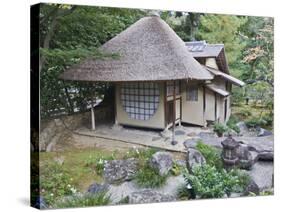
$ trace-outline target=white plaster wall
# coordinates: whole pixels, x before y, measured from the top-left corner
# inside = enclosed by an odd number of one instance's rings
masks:
[[[215,93],[207,88],[205,90],[206,98],[206,102],[205,119],[208,121],[215,121]]]
[[[188,83],[199,86],[198,91],[198,101],[187,101],[186,99],[186,95],[187,83],[182,83],[182,89],[181,87],[182,93],[182,122],[187,123],[203,126],[204,126],[205,120],[204,122],[203,105],[203,87],[197,83],[199,82],[197,81],[188,81]]]
[[[215,69],[219,69],[218,68],[215,58],[207,58],[205,64],[207,66]]]

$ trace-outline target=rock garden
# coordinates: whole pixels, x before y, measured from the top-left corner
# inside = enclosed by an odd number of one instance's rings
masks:
[[[67,167],[65,158],[61,157],[54,153],[51,161],[49,157],[47,162],[41,164],[42,171],[41,175],[42,185],[41,197],[39,203],[41,207],[52,208],[101,205],[131,204],[161,202],[196,199],[238,197],[248,196],[265,195],[273,194],[273,157],[264,157],[265,153],[259,151],[254,147],[235,140],[231,137],[223,137],[217,146],[204,143],[204,138],[195,140],[187,145],[187,153],[177,153],[165,151],[154,148],[132,148],[125,152],[115,152],[109,155],[107,153],[96,155],[93,157],[83,155],[80,166],[76,177],[70,176],[69,171],[71,167]],[[225,153],[226,150],[224,145],[226,140],[234,140],[236,147],[234,158],[226,158],[229,160],[234,159],[237,161],[229,167],[226,162]],[[79,181],[83,181],[85,176],[87,180],[82,189],[79,185]],[[89,173],[83,176],[83,172]],[[74,169],[78,167],[72,167]]]
[[[52,148],[48,148],[40,153],[40,197],[34,197],[41,208],[81,207],[88,206],[148,203],[211,198],[222,198],[267,195],[272,195],[274,191],[273,187],[274,135],[267,126],[263,125],[264,121],[242,118],[238,119],[232,116],[226,125],[218,124],[204,128],[185,126],[178,126],[175,130],[175,137],[178,142],[175,146],[171,145],[171,131],[145,131],[117,126],[110,128],[106,126],[95,131],[105,137],[98,138],[90,135],[84,136],[80,133],[67,134],[72,139],[62,139],[63,136],[51,143]],[[120,136],[119,141],[106,138],[108,131],[116,138]],[[62,133],[56,133],[57,136],[66,134],[65,128]],[[127,138],[127,142],[122,141],[123,136]],[[55,124],[57,130],[61,129]],[[147,144],[153,144],[149,148]],[[135,142],[130,142],[129,138]]]

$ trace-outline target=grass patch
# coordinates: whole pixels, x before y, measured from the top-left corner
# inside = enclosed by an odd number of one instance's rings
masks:
[[[132,148],[134,149],[130,149],[123,157],[123,159],[134,158],[138,159],[141,162],[145,162],[149,160],[152,156],[152,155],[158,151],[159,151],[158,149],[154,148],[148,148],[142,149]]]
[[[119,158],[124,155],[124,152],[112,152],[112,151],[95,148],[95,149],[80,150],[76,150],[56,153],[57,152],[44,152],[40,153],[40,181],[41,185],[40,192],[46,201],[48,205],[52,206],[55,201],[66,195],[71,195],[76,192],[84,192],[92,182],[101,183],[103,180],[98,169],[94,163],[101,158],[111,158],[114,154],[114,157]],[[64,159],[63,165],[58,164],[55,160],[58,156]]]
[[[51,162],[46,163],[44,169],[41,170],[40,175],[40,185],[41,193],[44,197],[48,205],[52,205],[55,201],[55,200],[60,198],[66,195],[70,195],[76,192],[76,189],[72,182],[72,179],[70,174],[68,174],[66,168],[56,162],[49,161]]]
[[[166,182],[168,175],[164,175],[164,176],[159,175],[158,171],[149,166],[149,165],[147,162],[143,167],[139,169],[139,170],[136,174],[135,178],[136,182],[140,187],[151,188],[157,188],[163,186]]]
[[[64,198],[61,200],[55,203],[54,208],[69,208],[80,207],[95,206],[99,206],[108,205],[110,202],[110,197],[104,193],[97,193],[99,194],[94,194],[76,195]]]

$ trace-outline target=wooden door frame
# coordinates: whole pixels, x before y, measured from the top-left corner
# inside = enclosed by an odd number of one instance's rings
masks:
[[[167,96],[167,81],[165,81],[164,84],[164,120],[165,128],[173,123],[167,123],[167,106],[168,102],[173,101],[173,99],[168,101],[167,98],[172,96],[173,95]],[[182,118],[182,101],[181,86],[181,82],[179,79],[179,95],[176,95],[176,101],[179,100],[180,100],[180,117],[175,121],[176,123],[180,121]],[[175,114],[176,116],[176,112],[175,110]]]

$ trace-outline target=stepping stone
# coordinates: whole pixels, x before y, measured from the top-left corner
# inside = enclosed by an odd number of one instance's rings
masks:
[[[179,136],[180,135],[185,135],[185,132],[181,130],[176,130],[175,133],[175,135]]]

